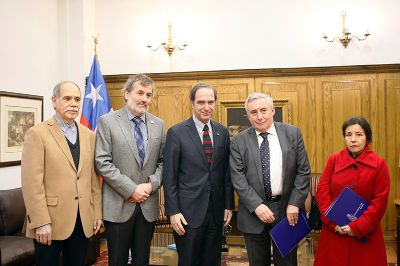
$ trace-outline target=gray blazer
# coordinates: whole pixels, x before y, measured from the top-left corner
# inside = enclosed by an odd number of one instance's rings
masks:
[[[161,119],[149,113],[146,113],[146,123],[148,131],[148,143],[146,149],[144,163],[142,169],[140,166],[140,159],[133,133],[125,108],[119,110],[105,115],[101,117],[97,125],[95,160],[96,171],[103,177],[103,219],[107,221],[120,223],[125,222],[131,217],[137,204],[130,203],[128,199],[139,183],[151,182],[153,191],[149,199],[140,204],[143,214],[147,221],[151,222],[156,220],[159,215],[159,201],[158,190],[162,183],[163,151],[165,142],[164,123]]]
[[[265,226],[253,211],[262,203],[266,201],[263,183],[259,145],[254,128],[248,128],[240,133],[232,139],[231,144],[230,162],[231,170],[231,179],[234,187],[239,197],[238,224],[238,229],[245,233],[260,234]],[[281,208],[279,213],[281,218],[286,217],[286,209],[288,204],[294,205],[305,210],[304,203],[309,191],[309,187],[310,169],[308,159],[300,129],[296,127],[278,122],[274,122],[282,152],[282,174],[283,178]],[[270,162],[273,163],[273,157]]]

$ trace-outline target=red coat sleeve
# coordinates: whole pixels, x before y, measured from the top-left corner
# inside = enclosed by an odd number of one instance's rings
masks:
[[[322,175],[318,183],[316,195],[316,199],[321,215],[321,219],[324,224],[329,228],[333,230],[336,225],[324,215],[325,211],[329,208],[333,200],[333,197],[331,188],[331,184],[332,178],[335,168],[335,163],[337,154],[332,154],[328,159],[328,160]]]
[[[359,238],[368,238],[373,231],[378,227],[384,215],[387,206],[390,187],[390,178],[388,168],[385,161],[379,157],[376,172],[376,177],[373,184],[374,189],[373,193],[373,197],[366,211],[357,219],[349,224],[354,234]]]

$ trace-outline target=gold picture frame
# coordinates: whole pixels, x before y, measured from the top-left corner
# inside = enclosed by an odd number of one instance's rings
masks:
[[[221,101],[219,108],[219,121],[227,127],[234,125],[237,125],[237,123],[231,121],[243,121],[240,113],[247,119],[246,115],[245,106],[245,101],[241,100],[235,100],[233,101]],[[274,100],[275,112],[274,120],[280,122],[291,124],[291,110],[290,103],[289,99],[278,99]],[[238,117],[229,117],[233,113]],[[232,109],[235,112],[231,112]],[[249,123],[246,125],[250,125]]]
[[[0,91],[0,167],[4,167],[16,165],[20,165],[21,161],[23,142],[26,131],[31,127],[43,121],[43,96],[40,96]]]

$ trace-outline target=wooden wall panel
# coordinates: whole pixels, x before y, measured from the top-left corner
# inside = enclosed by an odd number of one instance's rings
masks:
[[[196,81],[180,81],[160,82],[156,82],[156,91],[149,111],[164,120],[165,124],[165,129],[167,129],[173,125],[187,119],[191,114],[191,106],[189,98],[189,94],[191,87]]]
[[[256,91],[268,93],[276,100],[287,99],[291,115],[291,123],[301,128],[313,173],[321,173],[324,169],[327,157],[332,153],[338,151],[344,147],[344,141],[341,131],[341,126],[344,120],[355,115],[364,115],[370,123],[373,131],[373,143],[370,147],[387,161],[391,177],[391,189],[388,207],[382,223],[386,240],[393,240],[396,222],[396,213],[393,200],[400,197],[400,136],[400,65],[374,65],[372,66],[357,66],[287,69],[244,70],[149,74],[156,83],[156,93],[150,108],[151,112],[165,120],[167,129],[172,125],[187,119],[192,113],[191,104],[189,100],[189,92],[191,87],[198,82],[206,82],[215,86],[218,92],[218,100],[213,119],[219,121],[223,118],[219,113],[221,109],[220,102],[236,104],[240,101],[244,101],[249,93]],[[114,110],[123,106],[121,89],[129,75],[105,76]]]
[[[318,159],[315,157],[316,137],[316,126],[315,97],[314,78],[310,77],[300,77],[284,78],[264,77],[255,79],[256,87],[256,91],[268,94],[275,100],[282,100],[287,99],[289,102],[291,113],[291,124],[298,126],[301,130],[303,135],[306,148],[311,166],[314,170]]]
[[[221,79],[199,80],[199,82],[204,82],[209,84],[215,87],[217,91],[217,103],[213,115],[213,119],[219,122],[220,112],[220,102],[243,100],[244,102],[249,93],[254,91],[254,79],[237,79],[231,78],[233,79]]]
[[[122,89],[124,85],[124,83],[122,82],[117,82],[115,83],[107,83],[107,87],[109,94],[112,106],[114,110],[117,110],[124,106],[124,103]]]
[[[329,155],[344,148],[344,141],[341,130],[341,126],[345,120],[352,116],[363,115],[369,120],[371,116],[371,93],[377,89],[373,86],[375,78],[374,75],[366,75],[340,76],[324,76],[316,78],[316,89],[321,95],[321,101],[318,105],[317,111],[322,113],[321,120],[316,123],[321,123],[322,131],[321,145],[318,145],[317,150],[321,159],[316,168],[316,171],[322,172],[325,166],[325,163]]]
[[[391,179],[391,188],[388,207],[382,224],[384,232],[391,232],[391,236],[395,234],[395,223],[397,215],[393,200],[400,197],[400,185],[399,181],[400,171],[400,107],[400,74],[379,74],[378,77],[379,94],[378,121],[378,135],[373,135],[374,150],[383,157],[385,158],[389,168]],[[375,145],[376,143],[380,145]]]

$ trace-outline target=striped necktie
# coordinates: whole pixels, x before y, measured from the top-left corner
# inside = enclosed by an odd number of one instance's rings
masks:
[[[210,167],[212,162],[212,157],[213,151],[212,142],[209,133],[209,129],[208,125],[205,125],[203,129],[203,145],[204,153],[206,157],[209,168]]]
[[[135,134],[134,134],[137,146],[140,159],[140,163],[142,167],[143,165],[143,164],[145,156],[145,151],[143,135],[140,126],[142,119],[139,117],[138,117],[131,118],[135,125],[134,130]]]

